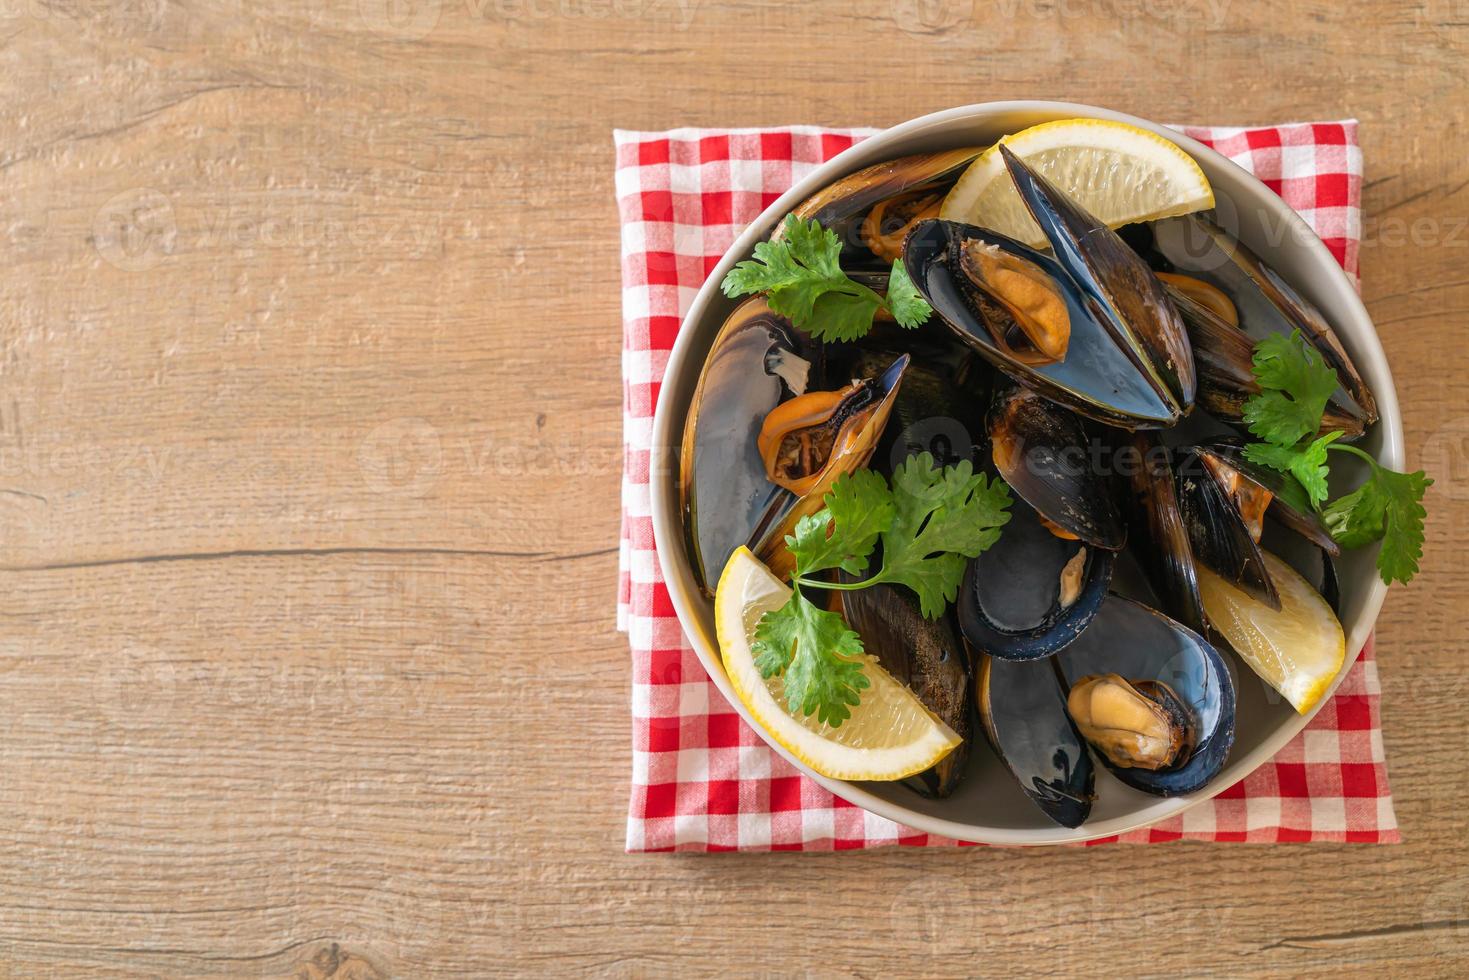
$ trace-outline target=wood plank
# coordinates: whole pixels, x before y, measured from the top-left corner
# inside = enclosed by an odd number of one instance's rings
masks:
[[[1469,302],[1469,165],[1457,148],[1469,22],[1455,1],[1243,4],[1226,0],[1010,0],[933,4],[894,0],[828,6],[686,0],[277,0],[269,4],[113,0],[0,7],[0,228],[11,260],[0,283],[0,745],[0,958],[3,975],[408,976],[586,972],[612,976],[740,972],[843,974],[1184,973],[1203,976],[1462,975],[1469,950],[1463,691],[1469,632],[1453,600],[1467,585],[1456,557],[1469,542],[1469,355],[1458,338]],[[1429,545],[1420,582],[1394,593],[1379,624],[1386,741],[1405,843],[1399,847],[1155,847],[678,858],[622,855],[628,765],[626,645],[612,627],[620,435],[618,252],[610,128],[820,123],[884,126],[949,104],[1026,97],[1071,97],[1160,119],[1224,123],[1358,116],[1367,168],[1363,291],[1399,380],[1410,457],[1431,469]]]

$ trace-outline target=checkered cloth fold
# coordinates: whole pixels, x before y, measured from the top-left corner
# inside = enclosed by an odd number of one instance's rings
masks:
[[[628,851],[823,850],[890,845],[952,845],[957,842],[911,830],[849,804],[800,774],[747,727],[713,685],[680,628],[654,553],[649,488],[652,417],[669,351],[695,293],[739,232],[808,171],[874,132],[800,127],[616,133],[616,196],[621,217],[625,463],[617,623],[629,634],[632,652],[633,775],[627,838]],[[1161,824],[1102,841],[1144,843],[1174,840],[1395,842],[1399,839],[1385,768],[1378,709],[1380,689],[1370,640],[1331,702],[1274,759],[1213,799]],[[1178,127],[1258,176],[1306,219],[1355,281],[1361,228],[1359,207],[1362,165],[1354,121],[1248,128]]]

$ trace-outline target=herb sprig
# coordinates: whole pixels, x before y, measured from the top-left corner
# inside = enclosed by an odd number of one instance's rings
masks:
[[[1246,401],[1243,413],[1251,433],[1263,441],[1246,445],[1245,457],[1289,475],[1299,483],[1310,507],[1320,510],[1329,530],[1342,547],[1355,548],[1382,541],[1376,564],[1383,582],[1409,582],[1420,568],[1426,512],[1421,502],[1432,481],[1422,471],[1399,473],[1381,466],[1370,455],[1353,446],[1336,442],[1344,433],[1335,430],[1317,436],[1328,400],[1338,385],[1337,374],[1298,330],[1287,336],[1279,333],[1257,343],[1251,368],[1262,392]],[[1329,451],[1350,453],[1370,464],[1368,480],[1355,490],[1328,503]]]
[[[867,334],[878,310],[887,310],[902,327],[913,329],[926,321],[933,311],[910,279],[901,260],[892,265],[886,296],[848,277],[840,268],[841,240],[833,230],[825,229],[815,220],[803,221],[794,215],[786,215],[783,239],[757,243],[753,259],[743,260],[727,273],[720,287],[729,298],[764,292],[771,310],[790,319],[794,325],[822,341],[852,341]]]
[[[929,453],[909,457],[895,472],[891,486],[880,474],[864,470],[839,478],[825,498],[826,509],[802,519],[785,542],[796,562],[790,599],[781,607],[765,614],[757,625],[753,648],[762,677],[782,676],[788,709],[839,728],[870,683],[863,671],[864,644],[839,613],[818,608],[802,592],[802,587],[850,591],[882,584],[905,585],[917,595],[922,615],[935,620],[957,595],[967,561],[995,543],[1009,518],[1010,494],[1003,482],[974,473],[969,460],[939,469]],[[815,576],[838,568],[854,576],[865,572],[879,540],[883,549],[883,567],[863,581],[829,582]]]

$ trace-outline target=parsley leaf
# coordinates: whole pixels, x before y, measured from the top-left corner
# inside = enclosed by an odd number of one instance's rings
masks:
[[[794,715],[817,714],[819,721],[837,727],[850,716],[850,707],[860,703],[860,692],[871,684],[863,671],[863,644],[838,613],[820,609],[796,590],[785,605],[763,616],[757,626],[753,650],[757,667],[765,679],[783,673],[783,689],[788,710]]]
[[[1331,502],[1324,511],[1324,518],[1333,536],[1343,547],[1354,548],[1382,540],[1377,562],[1379,573],[1385,583],[1410,581],[1418,571],[1422,552],[1426,512],[1421,503],[1427,489],[1434,482],[1422,471],[1399,473],[1381,466],[1369,455],[1351,446],[1337,446],[1339,450],[1350,452],[1367,461],[1371,469],[1369,480],[1354,491]]]
[[[1336,373],[1299,331],[1295,330],[1290,336],[1275,334],[1257,343],[1253,358],[1253,375],[1263,391],[1244,402],[1243,416],[1251,432],[1262,439],[1277,446],[1293,446],[1302,439],[1317,432],[1327,403],[1338,384]]]
[[[898,262],[893,265],[886,298],[848,277],[840,268],[841,240],[833,230],[823,229],[816,220],[806,222],[787,214],[781,240],[756,243],[753,259],[743,260],[728,272],[720,286],[729,298],[763,292],[772,311],[789,318],[796,327],[809,331],[817,340],[837,342],[859,339],[869,331],[875,314],[886,308],[903,327],[912,328],[927,320],[932,311]]]
[[[825,510],[801,519],[797,524],[794,535],[785,540],[803,576],[838,567],[855,576],[865,570],[879,535],[891,526],[894,513],[893,497],[883,476],[868,469],[839,477],[825,499],[827,506]]]
[[[926,321],[932,313],[932,308],[923,297],[907,273],[905,266],[901,259],[894,263],[891,270],[885,304],[896,321],[905,328],[914,328]]]
[[[1304,491],[1305,503],[1321,512],[1333,536],[1342,547],[1355,548],[1382,540],[1376,564],[1384,583],[1407,582],[1417,573],[1422,553],[1426,512],[1420,502],[1432,481],[1421,471],[1405,474],[1386,469],[1365,452],[1347,444],[1332,444],[1345,434],[1337,430],[1313,439],[1320,426],[1325,406],[1337,386],[1337,375],[1297,329],[1289,336],[1275,334],[1256,344],[1252,371],[1263,392],[1245,402],[1244,416],[1252,433],[1266,441],[1245,446],[1245,458],[1293,476]],[[1321,508],[1327,497],[1327,449],[1352,453],[1368,463],[1372,471],[1366,483]]]
[[[1010,518],[1007,508],[1011,502],[1008,489],[998,478],[988,482],[983,474],[975,474],[969,460],[938,470],[931,455],[923,452],[906,460],[894,474],[894,517],[891,528],[882,535],[884,567],[878,577],[884,581],[905,584],[917,594],[924,617],[937,619],[956,595],[967,562],[997,541],[1002,527]]]
[[[1343,435],[1341,431],[1335,431],[1309,442],[1303,441],[1299,445],[1283,446],[1266,443],[1253,443],[1245,446],[1244,457],[1254,462],[1294,476],[1306,493],[1310,506],[1318,510],[1328,496],[1327,477],[1327,447]]]
[[[839,478],[825,497],[826,509],[801,519],[785,541],[796,563],[792,595],[785,605],[760,617],[753,647],[763,677],[781,676],[787,705],[792,714],[815,715],[835,728],[848,718],[868,680],[863,671],[862,642],[838,613],[821,609],[802,596],[801,586],[841,591],[861,589],[880,583],[903,584],[916,592],[923,615],[937,619],[957,593],[967,560],[994,544],[1009,516],[1010,493],[1002,481],[974,474],[969,460],[940,470],[927,452],[909,459],[895,472],[891,488],[881,475],[864,469]],[[880,538],[883,545],[883,567],[878,573],[860,581],[827,581],[809,576],[839,568],[855,576],[865,571]]]

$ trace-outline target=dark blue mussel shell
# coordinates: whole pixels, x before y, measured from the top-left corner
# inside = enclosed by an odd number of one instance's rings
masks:
[[[1160,282],[1144,260],[1122,238],[1017,157],[1002,143],[999,152],[1024,203],[1052,246],[1057,261],[1088,298],[1091,310],[1161,397],[1168,401],[1178,417],[1188,413],[1195,398],[1196,376],[1187,330]]]
[[[1214,647],[1194,631],[1139,602],[1114,594],[1106,599],[1089,629],[1058,655],[1055,662],[1069,686],[1089,675],[1115,673],[1133,682],[1156,681],[1166,684],[1178,697],[1192,717],[1193,748],[1179,764],[1164,770],[1116,767],[1102,752],[1096,753],[1119,780],[1143,792],[1166,797],[1199,791],[1224,767],[1234,740],[1236,699],[1233,680],[1225,661]]]
[[[976,667],[976,703],[988,741],[1028,797],[1054,822],[1072,829],[1087,820],[1094,797],[1094,769],[1085,743],[1066,711],[1065,694],[1050,662],[1013,662],[980,655]]]
[[[1011,517],[997,543],[969,562],[956,602],[961,631],[976,651],[1009,661],[1037,660],[1052,655],[1077,638],[1088,627],[1107,594],[1114,562],[1114,552],[1056,536],[1041,522],[1035,510],[1018,497],[1010,507]],[[1081,553],[1080,591],[1070,604],[1061,605],[1062,571]]]
[[[1056,260],[1019,242],[978,227],[933,218],[914,227],[905,244],[904,261],[910,278],[949,329],[997,368],[1031,389],[1085,416],[1126,429],[1167,427],[1176,423],[1181,416],[1180,408],[1157,390],[1090,311],[1091,301]],[[1035,266],[1053,281],[1067,305],[1072,330],[1066,356],[1058,362],[1038,364],[1026,363],[996,344],[986,320],[986,299],[964,276],[953,271],[950,255],[958,242],[976,240],[998,248]]]

